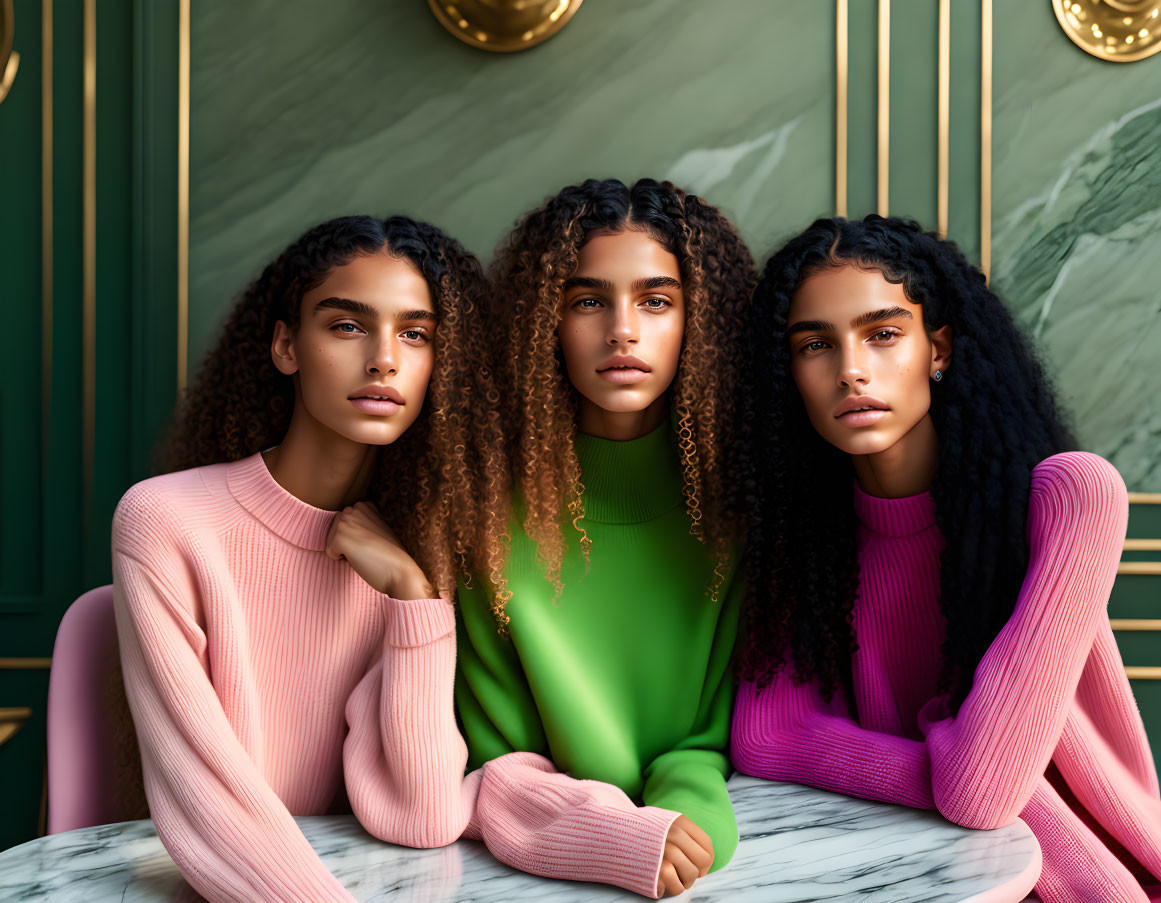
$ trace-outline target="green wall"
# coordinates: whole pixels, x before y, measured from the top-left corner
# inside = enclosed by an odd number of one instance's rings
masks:
[[[732,0],[715,4],[660,0],[588,0],[557,38],[510,57],[473,50],[443,32],[422,1],[375,3],[254,0],[192,3],[189,277],[189,352],[192,372],[236,293],[289,241],[312,224],[345,212],[406,213],[444,226],[485,260],[518,216],[564,185],[592,176],[668,178],[703,195],[732,216],[759,260],[814,217],[834,212],[835,4],[818,0]],[[84,414],[82,183],[83,0],[55,0],[53,18],[53,291],[47,359],[42,350],[41,160],[40,0],[15,0],[21,71],[0,112],[0,287],[8,317],[0,366],[0,656],[49,656],[59,617],[76,594],[109,580],[108,523],[123,489],[150,473],[149,453],[177,391],[177,4],[105,0],[97,4],[96,104],[95,421],[87,459]],[[993,283],[1038,338],[1086,447],[1111,457],[1134,490],[1161,492],[1161,398],[1147,382],[1160,359],[1161,247],[1161,56],[1124,66],[1092,59],[1069,43],[1047,3],[997,2],[994,35]],[[929,0],[892,0],[889,209],[935,226],[937,5]],[[980,1],[952,2],[950,235],[976,260],[980,249]],[[31,706],[34,717],[0,752],[0,849],[35,835],[42,785],[45,671],[0,669],[0,706]],[[850,0],[848,211],[855,216],[874,210],[876,186],[877,6],[874,0]],[[1157,576],[1120,577],[1110,611],[1114,617],[1161,617]],[[1160,633],[1120,635],[1130,665],[1161,665]],[[1134,682],[1156,747],[1161,743],[1161,681]],[[1136,506],[1130,535],[1161,538],[1161,506]]]

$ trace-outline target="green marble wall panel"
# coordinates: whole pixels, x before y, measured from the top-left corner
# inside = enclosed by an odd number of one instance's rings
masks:
[[[760,256],[816,216],[833,212],[835,5],[814,0],[733,0],[725,5],[672,0],[588,0],[561,34],[535,49],[509,56],[470,49],[442,30],[422,0],[381,3],[347,0],[320,6],[301,0],[245,4],[193,4],[191,61],[190,290],[191,367],[200,359],[232,297],[268,258],[306,227],[331,216],[355,212],[402,212],[439,223],[485,260],[516,217],[565,185],[592,176],[669,178],[725,209]]]
[[[1039,343],[1061,394],[1071,410],[1082,446],[1111,458],[1133,491],[1161,491],[1161,399],[1156,378],[1161,366],[1161,55],[1129,64],[1106,63],[1079,50],[1060,30],[1048,2],[1028,3],[996,3],[995,30],[993,200],[993,283]]]

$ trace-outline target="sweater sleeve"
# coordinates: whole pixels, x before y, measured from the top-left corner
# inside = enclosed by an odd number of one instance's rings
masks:
[[[410,601],[387,599],[387,620],[381,657],[355,689],[345,710],[350,730],[344,748],[344,767],[349,797],[356,816],[370,833],[387,841],[419,847],[444,845],[462,836],[482,840],[499,861],[532,874],[617,885],[646,896],[655,896],[666,836],[677,813],[653,807],[638,807],[619,789],[596,781],[581,781],[557,772],[549,760],[530,751],[503,754],[464,777],[467,749],[454,721],[453,689],[456,661],[455,622],[450,604],[438,599]]]
[[[1052,456],[1034,468],[1028,515],[1029,566],[1012,615],[981,659],[967,697],[955,717],[943,717],[947,698],[934,699],[921,713],[920,721],[931,757],[934,800],[939,811],[949,820],[970,828],[992,828],[1013,822],[1030,799],[1055,749],[1111,591],[1127,525],[1127,497],[1123,480],[1109,462],[1090,453],[1072,452]]]
[[[330,874],[236,736],[210,681],[206,634],[200,624],[200,599],[195,561],[184,547],[179,521],[157,494],[140,484],[125,495],[114,516],[112,540],[116,616],[124,679],[140,748],[147,798],[159,837],[188,882],[211,903],[229,903],[241,899],[274,903],[333,901],[352,903],[354,898]]]
[[[513,751],[548,752],[548,745],[537,707],[513,643],[500,634],[485,593],[480,587],[470,588],[460,585],[458,592],[458,654],[455,699],[468,747],[468,766],[475,769],[492,759]]]
[[[697,824],[712,840],[714,856],[711,872],[730,862],[738,843],[737,821],[725,783],[731,770],[727,752],[735,688],[730,667],[742,593],[742,582],[736,575],[730,585],[718,622],[706,669],[705,682],[691,732],[672,748],[655,757],[644,769],[643,803],[680,812]]]
[[[748,681],[740,687],[732,724],[731,753],[735,766],[744,773],[768,779],[792,782],[866,799],[927,809],[933,808],[928,752],[922,742],[862,728],[851,716],[840,691],[828,702],[821,696],[816,681],[798,682],[787,663],[770,686],[760,689]]]

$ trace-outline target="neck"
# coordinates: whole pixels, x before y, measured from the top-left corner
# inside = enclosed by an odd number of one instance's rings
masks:
[[[882,498],[902,498],[919,494],[928,490],[934,477],[938,461],[938,438],[928,413],[906,434],[890,448],[869,455],[852,455],[852,461],[860,487],[870,495]]]
[[[640,438],[650,433],[663,423],[668,412],[668,400],[664,393],[643,410],[624,412],[612,412],[599,407],[583,396],[580,395],[577,426],[581,433],[616,441],[628,441]]]
[[[314,507],[329,510],[338,510],[364,498],[369,487],[379,451],[377,446],[366,445],[346,438],[325,427],[307,413],[300,400],[296,400],[290,426],[281,444],[262,456],[274,480],[295,497]]]

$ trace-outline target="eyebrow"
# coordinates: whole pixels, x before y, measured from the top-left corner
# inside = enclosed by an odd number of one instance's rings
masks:
[[[681,289],[681,283],[672,277],[660,276],[645,277],[635,280],[630,287],[634,292],[665,288]],[[608,280],[591,277],[578,276],[569,278],[564,285],[565,290],[572,288],[588,288],[612,293],[616,287]]]
[[[317,303],[314,309],[316,313],[323,310],[330,309],[338,310],[362,316],[369,319],[379,320],[379,312],[372,306],[364,302],[352,299],[334,297],[325,299]],[[428,310],[422,309],[415,309],[401,312],[394,319],[408,321],[417,320],[433,322],[439,322],[436,314]]]
[[[896,306],[865,313],[855,318],[851,323],[852,328],[858,328],[896,318],[914,319],[912,313],[904,308]],[[788,335],[798,332],[823,332],[835,330],[835,326],[828,321],[814,320],[795,321],[787,330]]]

